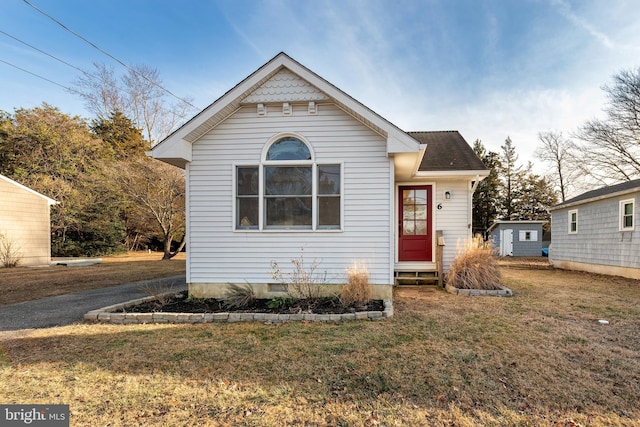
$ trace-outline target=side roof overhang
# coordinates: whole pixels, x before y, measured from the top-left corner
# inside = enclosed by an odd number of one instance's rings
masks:
[[[42,194],[37,192],[32,189],[21,184],[9,178],[2,175],[0,175],[0,179],[1,179],[15,186],[20,188],[25,191],[44,199],[47,203],[50,206],[58,204],[58,202]]]
[[[284,67],[305,80],[328,96],[340,108],[385,138],[387,142],[387,154],[392,155],[397,153],[418,152],[421,148],[417,141],[399,128],[321,77],[288,56],[281,52],[210,105],[169,136],[155,146],[147,154],[151,157],[182,168],[192,160],[191,144],[196,141],[236,111],[242,106],[243,100]]]
[[[622,196],[629,194],[640,192],[640,179],[636,179],[618,184],[600,188],[586,192],[550,208],[549,211],[554,211],[566,208],[572,207],[599,200]]]

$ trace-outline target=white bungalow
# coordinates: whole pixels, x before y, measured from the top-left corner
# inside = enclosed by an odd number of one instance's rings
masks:
[[[306,263],[318,262],[318,271],[326,272],[327,284],[345,283],[345,271],[355,262],[366,264],[377,296],[388,297],[399,275],[408,273],[413,277],[437,270],[436,248],[441,245],[445,272],[455,256],[456,242],[471,237],[472,195],[476,185],[489,172],[457,131],[433,132],[405,132],[285,54],[280,53],[152,149],[149,156],[185,169],[187,185],[187,282],[192,295],[214,297],[223,295],[229,283],[249,284],[263,297],[277,296],[281,289],[271,277],[271,262],[276,261],[285,271],[302,253]]]

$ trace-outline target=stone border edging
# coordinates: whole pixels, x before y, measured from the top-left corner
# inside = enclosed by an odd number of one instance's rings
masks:
[[[513,296],[512,290],[504,286],[500,286],[500,290],[493,290],[471,289],[464,289],[456,288],[448,284],[447,284],[445,288],[448,292],[456,295],[467,296],[497,296],[506,297]]]
[[[316,314],[308,313],[288,314],[266,313],[237,313],[233,312],[217,313],[176,313],[164,312],[142,313],[121,313],[117,311],[142,303],[154,300],[156,296],[150,296],[90,311],[84,315],[84,320],[99,323],[126,324],[171,323],[203,323],[226,322],[256,321],[274,323],[282,323],[291,321],[336,322],[352,320],[381,320],[393,316],[393,306],[391,300],[384,300],[384,311],[368,311],[339,314]]]

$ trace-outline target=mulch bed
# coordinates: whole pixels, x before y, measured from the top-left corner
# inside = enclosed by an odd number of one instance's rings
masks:
[[[225,304],[224,300],[216,299],[188,299],[188,292],[181,292],[175,296],[162,299],[162,303],[158,300],[143,303],[123,309],[122,312],[135,313],[160,312],[183,313],[216,313],[227,312],[260,313],[294,314],[299,313],[330,314],[338,314],[353,313],[363,311],[384,311],[384,304],[382,300],[370,300],[368,304],[361,306],[347,306],[341,303],[338,298],[320,298],[311,300],[305,299],[256,299],[250,304],[241,308],[231,307]]]

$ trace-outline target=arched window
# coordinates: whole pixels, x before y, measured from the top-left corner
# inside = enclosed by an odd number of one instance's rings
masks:
[[[305,229],[309,230],[330,229],[341,229],[341,164],[319,164],[314,161],[314,156],[310,146],[305,141],[295,136],[287,135],[276,139],[265,147],[262,163],[258,166],[237,166],[236,171],[236,229]]]
[[[265,160],[269,161],[312,160],[311,152],[304,142],[297,138],[288,136],[279,139],[270,146],[267,152]]]

